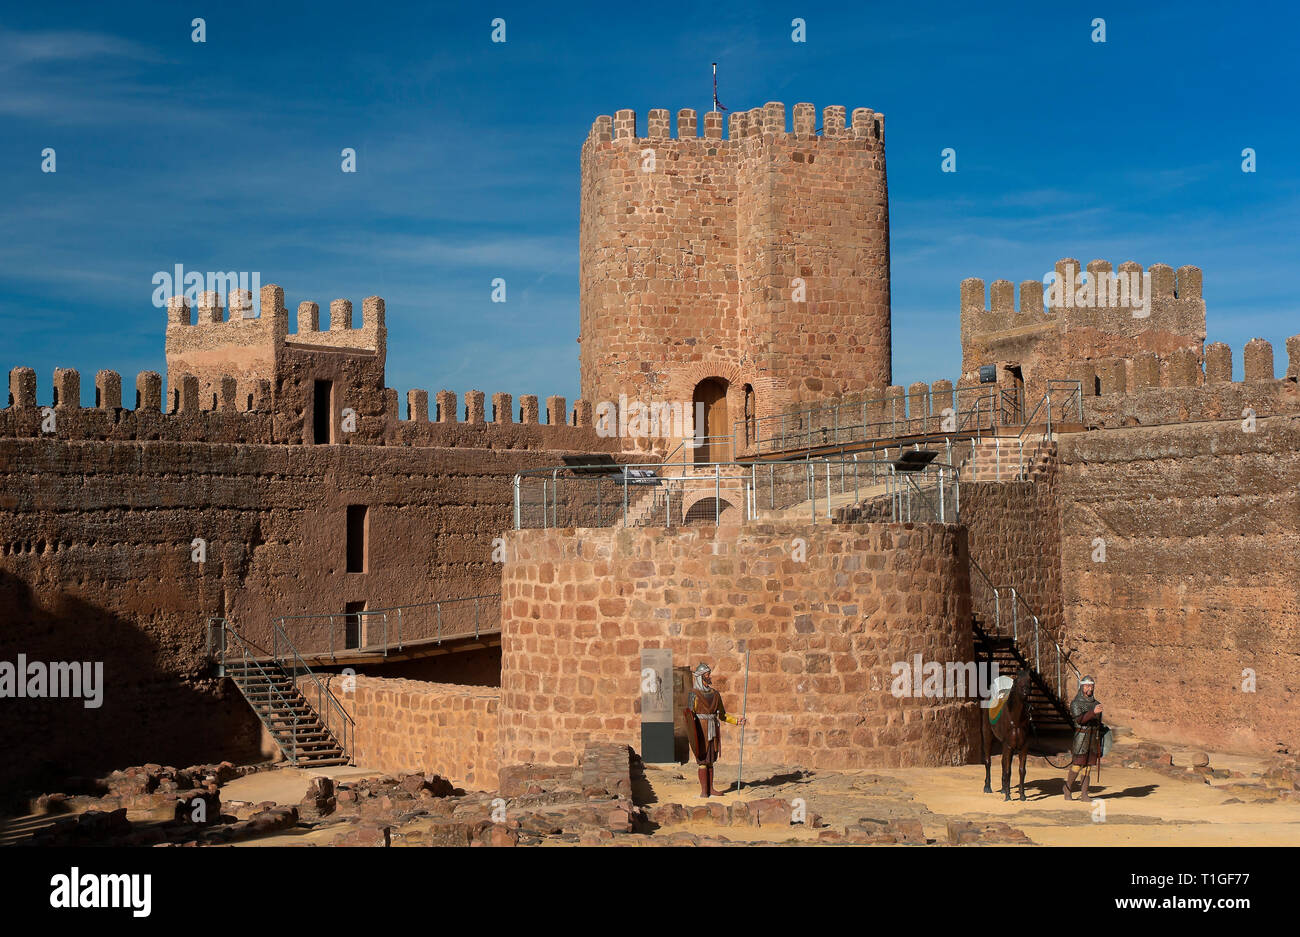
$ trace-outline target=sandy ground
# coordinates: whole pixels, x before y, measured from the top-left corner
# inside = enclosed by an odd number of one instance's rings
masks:
[[[982,765],[935,768],[881,769],[791,777],[792,770],[767,765],[745,770],[751,781],[735,792],[736,765],[719,765],[714,784],[725,792],[722,801],[800,797],[834,829],[864,819],[920,818],[927,838],[946,843],[946,820],[1001,820],[1024,831],[1037,844],[1058,846],[1135,845],[1300,845],[1300,803],[1224,803],[1237,795],[1218,790],[1225,780],[1211,784],[1171,777],[1147,769],[1102,765],[1100,781],[1090,786],[1095,803],[1066,802],[1062,795],[1063,770],[1054,769],[1039,757],[1027,761],[1025,801],[1018,800],[1018,773],[1013,769],[1012,801],[1004,801],[1000,793],[984,794]],[[660,801],[694,805],[704,803],[693,767],[647,766],[647,779]],[[1262,770],[1264,759],[1211,754],[1212,765],[1248,772]],[[717,831],[731,839],[763,839],[771,832],[692,825],[691,832]],[[999,759],[994,757],[992,787],[1000,786]],[[792,835],[796,839],[815,839],[814,830]]]
[[[1171,777],[1149,769],[1102,765],[1100,781],[1091,785],[1095,803],[1065,802],[1060,791],[1064,771],[1053,768],[1040,758],[1030,758],[1026,769],[1026,800],[1020,802],[1013,769],[1013,800],[1004,802],[1000,793],[984,794],[982,765],[933,768],[877,769],[849,772],[807,772],[785,765],[746,765],[744,788],[736,791],[736,764],[719,764],[714,785],[724,791],[721,803],[772,797],[803,800],[830,828],[840,830],[862,819],[919,818],[928,839],[944,844],[948,820],[1000,820],[1024,831],[1035,844],[1055,846],[1138,845],[1200,846],[1205,845],[1300,845],[1300,803],[1226,803],[1239,795],[1219,788],[1233,781]],[[314,776],[323,775],[346,782],[382,773],[346,766],[307,770],[287,767],[239,778],[222,788],[222,802],[298,804]],[[695,765],[646,765],[645,784],[635,786],[653,802],[695,805],[711,802],[700,796]],[[776,836],[771,828],[727,827],[697,823],[669,828],[666,832],[685,830],[736,841],[777,839],[798,842],[816,840],[818,830],[796,825]],[[238,846],[325,845],[353,828],[338,824],[320,829],[296,831],[244,842]],[[14,844],[56,818],[31,816],[0,822],[0,844]],[[1211,765],[1255,775],[1264,769],[1266,758],[1210,752]],[[999,758],[993,761],[993,787],[1000,785]],[[1176,749],[1175,763],[1187,763]]]

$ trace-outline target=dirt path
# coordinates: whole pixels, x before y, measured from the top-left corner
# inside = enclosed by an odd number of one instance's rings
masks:
[[[934,768],[881,769],[797,776],[797,769],[767,765],[745,770],[751,781],[740,793],[734,791],[736,765],[719,765],[716,785],[726,792],[722,803],[768,797],[801,798],[834,829],[853,824],[865,817],[880,820],[914,817],[920,819],[928,839],[946,843],[948,819],[1000,820],[1024,831],[1035,843],[1046,845],[1294,845],[1300,842],[1300,803],[1226,803],[1234,796],[1198,779],[1173,778],[1149,769],[1103,765],[1100,784],[1093,784],[1094,803],[1066,802],[1062,796],[1062,772],[1037,759],[1029,760],[1026,773],[1026,801],[1018,801],[1017,775],[1013,771],[1013,799],[1007,803],[999,793],[983,794],[983,766],[976,765]],[[703,805],[693,767],[648,766],[646,776],[659,801]],[[1249,771],[1258,768],[1263,760],[1240,756],[1212,756],[1212,763]],[[745,830],[711,828],[733,839],[746,839]],[[797,839],[815,839],[815,831],[806,830],[792,836]],[[993,772],[994,789],[1001,783],[996,759]],[[707,832],[702,824],[692,832]],[[751,838],[763,838],[758,830]]]

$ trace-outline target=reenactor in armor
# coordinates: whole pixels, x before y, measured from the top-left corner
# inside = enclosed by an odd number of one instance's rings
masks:
[[[1073,757],[1068,775],[1064,782],[1064,799],[1073,800],[1072,785],[1081,767],[1083,771],[1080,801],[1091,802],[1089,787],[1091,767],[1099,764],[1103,751],[1103,735],[1109,731],[1101,722],[1103,707],[1095,697],[1095,681],[1092,676],[1085,675],[1080,681],[1078,691],[1071,704],[1071,716],[1075,726],[1072,748]]]
[[[713,770],[720,753],[721,741],[719,728],[721,721],[742,727],[746,721],[745,717],[737,718],[727,714],[720,693],[711,686],[711,668],[702,661],[693,673],[693,687],[689,694],[685,712],[688,722],[688,738],[691,749],[697,760],[702,797],[719,796],[723,793],[713,788]]]

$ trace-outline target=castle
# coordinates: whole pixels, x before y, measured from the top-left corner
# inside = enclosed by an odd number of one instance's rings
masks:
[[[1096,304],[1071,290],[1045,309],[1041,283],[999,281],[960,284],[961,374],[903,388],[892,385],[888,206],[882,114],[815,107],[770,104],[729,117],[685,111],[652,110],[642,137],[633,111],[597,118],[581,149],[581,401],[494,393],[408,390],[404,406],[385,382],[386,307],[380,298],[331,303],[325,331],[317,303],[300,304],[292,332],[279,286],[248,292],[172,299],[166,311],[166,376],[142,372],[125,407],[120,374],[97,372],[93,408],[82,408],[79,374],[59,368],[44,406],[33,371],[15,366],[0,423],[0,606],[7,612],[1,659],[104,661],[104,706],[88,711],[76,700],[6,700],[0,718],[14,749],[0,779],[6,788],[147,762],[256,758],[274,748],[239,689],[216,669],[222,625],[268,657],[291,635],[347,715],[346,758],[374,768],[436,770],[467,786],[490,790],[504,764],[574,763],[586,741],[640,743],[640,652],[670,648],[679,666],[706,657],[726,689],[750,655],[751,739],[766,759],[826,768],[963,763],[971,757],[976,703],[966,699],[897,698],[889,693],[889,665],[921,653],[940,661],[971,660],[988,587],[1008,590],[1034,617],[1036,639],[1098,676],[1112,718],[1156,736],[1253,751],[1300,738],[1294,699],[1300,676],[1300,335],[1287,340],[1288,372],[1277,380],[1269,343],[1250,341],[1238,382],[1227,346],[1208,344],[1199,269],[1120,264],[1119,273],[1149,273],[1149,296]],[[924,443],[961,458],[960,518],[904,520],[884,514],[879,493],[850,500],[843,480],[849,458]],[[712,479],[712,513],[597,487],[585,502],[559,496],[583,480],[564,466],[665,463],[663,473]],[[594,409],[617,399],[690,402],[699,419],[670,438],[631,441],[595,431]],[[813,453],[840,474],[839,503],[818,505],[813,468],[811,518],[760,504],[757,465],[804,472]],[[543,521],[525,519],[520,490],[539,478]],[[443,631],[464,598],[477,596],[451,647]],[[1107,262],[1086,264],[1093,297],[1111,281]],[[802,474],[781,506],[804,504]],[[1064,259],[1056,271],[1074,283],[1080,264]],[[1023,655],[1046,674],[1048,665],[1037,646]]]

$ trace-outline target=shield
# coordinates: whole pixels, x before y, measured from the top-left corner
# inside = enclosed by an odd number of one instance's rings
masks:
[[[693,711],[688,708],[683,710],[687,719],[687,739],[692,754],[699,762],[708,754],[701,726]]]
[[[1103,726],[1101,732],[1101,754],[1103,757],[1107,755],[1113,746],[1114,738],[1109,726]]]

